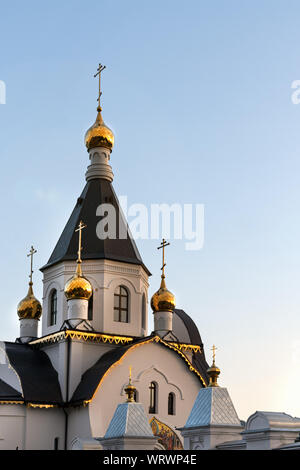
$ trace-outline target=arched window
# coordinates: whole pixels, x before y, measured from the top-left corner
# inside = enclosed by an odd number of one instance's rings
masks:
[[[129,321],[129,307],[128,309],[129,301],[129,295],[127,289],[123,286],[119,286],[115,289],[114,296],[114,321],[120,322],[124,322],[128,323]]]
[[[57,318],[57,291],[55,290],[53,290],[50,296],[50,326],[52,326],[56,324]]]
[[[149,388],[150,390],[150,398],[149,413],[153,413],[151,414],[157,413],[157,397],[158,387],[156,382],[152,381]]]
[[[93,293],[88,302],[88,320],[93,320]]]
[[[134,398],[135,402],[138,402],[139,398],[138,390],[135,389],[134,394]]]
[[[142,296],[142,329],[146,330],[146,297],[144,293]]]
[[[171,392],[168,396],[168,414],[171,415],[175,415],[175,394]]]

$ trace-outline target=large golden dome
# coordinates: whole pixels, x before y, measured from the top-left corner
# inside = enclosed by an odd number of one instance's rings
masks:
[[[162,277],[161,285],[158,291],[152,296],[151,301],[151,307],[154,312],[161,311],[173,311],[175,308],[175,298],[174,294],[169,291],[166,287],[164,277]]]
[[[67,300],[78,299],[89,300],[92,294],[92,287],[90,283],[86,278],[82,276],[80,267],[71,279],[66,283],[65,287],[64,292],[66,296]]]
[[[95,122],[88,130],[85,135],[85,143],[88,150],[98,146],[102,146],[106,147],[111,150],[114,144],[114,135],[112,131],[105,124],[102,117],[101,112],[98,107],[98,112],[97,117]]]
[[[26,297],[20,301],[17,308],[17,312],[20,319],[34,319],[38,320],[41,316],[42,312],[42,308],[41,304],[35,297],[33,293],[32,284],[30,281],[29,285],[29,289]]]

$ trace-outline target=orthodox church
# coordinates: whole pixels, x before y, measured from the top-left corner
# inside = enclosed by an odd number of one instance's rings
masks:
[[[111,166],[111,155],[114,143],[114,133],[104,124],[100,102],[100,77],[104,66],[98,65],[99,93],[96,122],[86,131],[85,140],[89,161],[85,175],[85,186],[48,261],[41,269],[43,276],[43,299],[41,304],[34,296],[32,274],[33,247],[28,255],[31,259],[30,281],[27,296],[16,306],[21,327],[16,342],[0,342],[0,449],[53,449],[102,448],[101,439],[111,435],[112,421],[120,404],[123,417],[133,409],[133,423],[140,420],[142,429],[150,431],[150,447],[160,449],[183,449],[183,437],[179,428],[184,427],[199,391],[209,384],[208,367],[200,334],[192,318],[183,310],[175,308],[175,296],[166,288],[164,253],[166,241],[162,242],[163,263],[160,288],[151,297],[151,312],[148,312],[148,279],[151,274],[145,265],[128,228],[112,185],[114,175]],[[112,204],[116,213],[116,237],[107,237],[99,232],[99,205]],[[154,314],[154,332],[148,333],[148,314]],[[38,323],[41,322],[41,337],[38,337]]]
[[[112,185],[113,173],[110,161],[115,136],[102,119],[100,80],[104,67],[100,64],[96,75],[100,81],[96,122],[86,131],[85,142],[89,157],[89,164],[85,174],[86,184],[47,263],[41,269],[43,276],[43,299],[42,304],[35,298],[33,290],[33,256],[37,251],[32,247],[28,255],[31,259],[30,280],[26,297],[17,306],[20,328],[15,342],[0,342],[0,450],[18,449],[23,450],[138,450],[266,449],[277,448],[288,450],[300,449],[300,420],[284,413],[264,412],[258,411],[249,417],[246,423],[239,419],[227,390],[216,383],[221,370],[215,365],[215,346],[211,368],[207,364],[200,334],[193,320],[184,310],[176,308],[174,295],[166,288],[165,263],[165,248],[168,244],[164,239],[160,246],[162,253],[161,283],[159,289],[152,295],[150,303],[152,312],[148,312],[148,279],[151,274],[145,265],[132,237]],[[116,236],[110,236],[102,222],[107,206],[114,207]],[[148,314],[154,315],[154,332],[148,333]],[[38,337],[38,323],[41,322],[41,336]]]

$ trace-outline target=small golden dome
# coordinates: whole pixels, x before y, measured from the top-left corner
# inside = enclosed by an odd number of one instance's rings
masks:
[[[154,312],[161,311],[173,311],[175,308],[175,297],[166,287],[164,276],[162,276],[162,278],[161,285],[158,291],[152,296],[151,301],[151,307]]]
[[[35,297],[33,293],[32,284],[30,281],[29,285],[29,289],[26,297],[20,301],[17,308],[17,312],[20,319],[34,319],[39,320],[41,316],[42,312],[42,308],[41,304]]]
[[[112,131],[106,126],[101,115],[101,111],[98,107],[98,112],[97,117],[95,122],[88,130],[85,135],[85,144],[88,150],[98,146],[102,146],[106,147],[111,150],[114,144],[114,135]]]
[[[218,377],[220,374],[220,370],[213,362],[213,364],[207,371],[209,378],[209,387],[217,387],[219,386],[217,382],[218,378]]]
[[[79,263],[76,272],[72,278],[66,283],[65,287],[64,292],[66,296],[67,300],[78,299],[89,300],[92,294],[92,287],[90,283],[86,278],[82,276],[81,271],[80,265]]]

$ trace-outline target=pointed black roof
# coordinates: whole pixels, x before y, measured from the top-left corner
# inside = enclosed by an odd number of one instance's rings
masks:
[[[78,242],[78,235],[75,230],[81,220],[87,225],[83,233],[83,244],[82,259],[106,259],[141,265],[150,276],[151,274],[143,263],[139,252],[127,226],[127,223],[122,214],[118,199],[110,182],[104,179],[97,178],[87,182],[85,187],[81,195],[78,199],[74,209],[46,265],[41,268],[41,271],[62,261],[73,260],[77,260]],[[96,233],[96,227],[101,218],[95,214],[100,204],[112,204],[116,211],[116,239],[112,239],[108,238],[104,240],[99,239]],[[127,234],[126,238],[119,238],[119,234]]]

